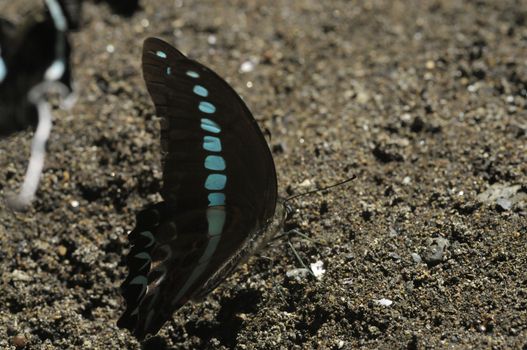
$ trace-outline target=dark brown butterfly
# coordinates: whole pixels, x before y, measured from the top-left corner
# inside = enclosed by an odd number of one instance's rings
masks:
[[[144,42],[142,64],[144,78],[158,115],[161,119],[161,146],[163,153],[163,186],[161,192],[164,201],[150,206],[138,213],[136,226],[129,236],[132,247],[126,259],[130,272],[122,286],[122,292],[128,307],[118,322],[118,326],[129,329],[138,339],[144,339],[146,335],[157,333],[174,312],[188,301],[205,296],[228,276],[238,264],[242,262],[282,227],[286,210],[280,201],[277,207],[277,181],[273,159],[264,137],[250,111],[235,91],[219,76],[210,69],[188,58],[163,40],[150,38]]]

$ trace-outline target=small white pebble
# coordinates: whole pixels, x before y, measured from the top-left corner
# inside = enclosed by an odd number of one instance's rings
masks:
[[[147,27],[149,26],[149,20],[145,18],[146,19],[142,19],[141,21],[141,25],[146,28]]]
[[[72,200],[70,203],[70,205],[74,208],[75,208],[79,206],[79,202],[76,200]]]
[[[11,276],[12,280],[19,281],[30,281],[33,279],[28,274],[20,270],[19,270],[16,269],[11,272]]]
[[[318,280],[320,280],[326,271],[323,267],[323,262],[319,260],[319,261],[310,264],[310,267],[313,273]]]
[[[407,185],[411,183],[411,178],[407,176],[403,179],[402,183],[405,185]]]
[[[342,280],[342,284],[345,285],[351,285],[353,282],[352,278],[344,278],[346,279]]]
[[[401,120],[407,122],[411,121],[412,117],[411,114],[407,113],[405,113],[401,115]]]
[[[109,53],[113,53],[115,51],[115,47],[111,44],[110,44],[106,46],[106,51]]]
[[[240,71],[243,73],[247,73],[253,71],[255,67],[255,63],[249,60],[242,63],[240,67]]]
[[[375,300],[373,301],[379,305],[384,306],[391,306],[393,303],[393,301],[385,298],[383,298],[381,299]]]
[[[304,180],[301,184],[300,182],[299,187],[308,187],[312,186],[313,183],[312,182],[310,179],[308,179]]]
[[[208,44],[211,45],[215,45],[217,42],[217,37],[214,35],[209,35],[207,39]]]

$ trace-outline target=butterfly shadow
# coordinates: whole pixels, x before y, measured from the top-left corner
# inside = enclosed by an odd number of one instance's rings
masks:
[[[185,332],[190,336],[194,336],[200,339],[202,346],[210,345],[212,339],[216,339],[220,344],[228,348],[235,348],[237,336],[242,327],[243,319],[238,315],[256,313],[258,305],[262,299],[261,292],[251,289],[237,290],[232,297],[225,298],[220,301],[220,309],[214,319],[210,321],[201,319],[191,320],[182,325],[176,324],[174,320],[172,323],[176,333],[181,333]],[[154,336],[142,343],[142,350],[176,350],[178,347],[169,346],[166,340],[163,336]],[[182,342],[185,338],[181,337]],[[175,338],[179,338],[177,334]]]

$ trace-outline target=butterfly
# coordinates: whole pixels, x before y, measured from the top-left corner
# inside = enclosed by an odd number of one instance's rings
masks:
[[[135,227],[128,237],[132,247],[126,259],[129,273],[121,288],[127,307],[118,322],[119,327],[129,329],[140,341],[148,335],[155,335],[174,312],[190,300],[201,299],[217,286],[239,265],[281,229],[288,210],[277,194],[277,180],[272,154],[258,125],[244,102],[229,84],[209,68],[187,57],[169,44],[157,38],[149,38],[144,41],[142,61],[144,79],[160,120],[163,179],[161,194],[164,201],[149,206],[137,214]]]

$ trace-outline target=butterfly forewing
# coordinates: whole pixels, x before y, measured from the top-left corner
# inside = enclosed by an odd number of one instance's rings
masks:
[[[150,38],[145,41],[143,51],[143,72],[147,87],[161,121],[161,146],[163,153],[163,184],[161,192],[164,202],[151,206],[139,214],[137,225],[129,237],[133,247],[127,261],[131,273],[123,284],[123,291],[127,304],[127,310],[119,322],[119,326],[128,328],[139,338],[156,333],[174,311],[194,296],[202,295],[206,284],[207,290],[216,286],[226,276],[218,275],[218,271],[231,271],[225,266],[240,262],[244,244],[268,225],[274,215],[277,198],[276,176],[271,153],[257,124],[243,101],[227,83],[210,69],[187,58],[173,47],[159,39]]]

